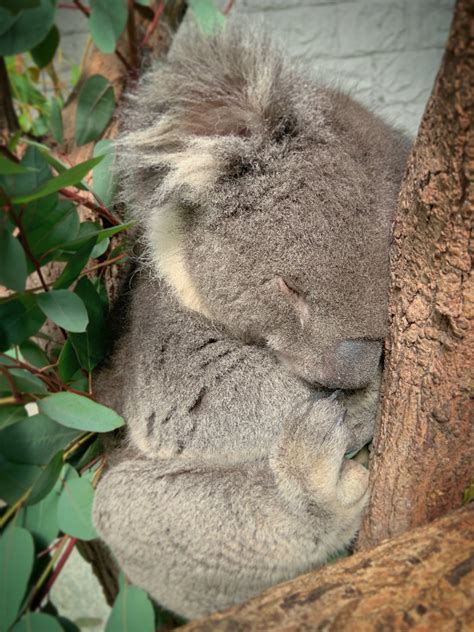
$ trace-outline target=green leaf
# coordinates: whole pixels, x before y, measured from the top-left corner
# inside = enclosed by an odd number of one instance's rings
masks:
[[[52,60],[58,47],[60,39],[60,35],[57,26],[53,25],[44,39],[44,40],[31,50],[32,57],[36,65],[40,68],[46,67]]]
[[[97,244],[114,235],[124,231],[133,226],[136,223],[132,221],[105,229],[93,229],[94,224],[90,222],[82,222],[80,227],[88,226],[87,232],[84,229],[84,234],[65,245],[66,248],[76,247],[83,244],[85,240],[93,236],[97,236]]]
[[[103,161],[93,169],[93,191],[106,206],[112,205],[116,190],[116,180],[114,172],[115,158],[115,149],[113,141],[107,140],[101,140],[94,146],[94,156],[103,155],[104,157]]]
[[[47,389],[43,381],[25,369],[8,369],[8,373],[13,380],[18,391],[22,393],[43,394],[47,392]],[[0,392],[5,392],[10,393],[10,385],[2,371],[0,375]]]
[[[75,373],[80,369],[80,365],[76,353],[69,337],[65,344],[63,346],[60,353],[58,361],[58,371],[60,379],[64,382],[69,382]]]
[[[91,11],[89,23],[92,38],[98,49],[105,53],[114,53],[116,44],[125,27],[127,20],[127,5],[125,0],[90,0]]]
[[[41,612],[27,612],[12,629],[11,632],[64,632],[64,631],[58,620],[54,616]]]
[[[44,415],[38,414],[22,420],[1,431],[0,436],[0,451],[7,460],[14,463],[19,463],[41,465],[47,464],[56,453],[80,435],[80,431],[65,427]]]
[[[102,240],[97,244],[96,244],[91,253],[89,257],[93,259],[98,258],[104,254],[108,247],[110,243],[110,242],[109,238],[106,238]]]
[[[0,631],[6,632],[16,619],[21,605],[23,601],[34,561],[34,544],[32,536],[23,528],[12,526],[2,534],[0,541]]]
[[[7,504],[12,505],[28,491],[40,475],[42,470],[37,466],[33,465],[21,465],[10,463],[0,454],[0,499],[4,500]]]
[[[0,430],[3,430],[22,420],[27,418],[28,416],[24,406],[18,405],[7,405],[5,406],[0,406]]]
[[[43,183],[51,178],[51,170],[47,162],[37,147],[29,146],[20,164],[27,170],[22,174],[13,174],[0,177],[0,186],[3,188],[10,198],[17,196],[25,195],[36,189]]]
[[[225,17],[217,7],[213,0],[188,0],[188,4],[191,8],[202,31],[207,34],[211,34],[223,27],[225,23]]]
[[[88,398],[72,393],[65,392],[61,393],[56,393],[38,401],[38,405],[41,412],[53,419],[59,423],[70,428],[74,428],[85,431],[98,432],[108,432],[124,425],[124,420],[111,409],[99,404]]]
[[[45,197],[58,191],[63,188],[74,185],[80,182],[89,171],[102,160],[103,156],[99,156],[80,163],[42,184],[37,190],[25,195],[19,196],[12,199],[13,204],[21,204],[29,202],[33,200]]]
[[[53,98],[51,102],[50,129],[55,140],[60,144],[63,140],[64,133],[63,130],[62,107],[60,102],[57,98]]]
[[[82,300],[86,307],[89,319],[89,323],[85,333],[77,334],[71,334],[70,339],[81,367],[91,372],[105,356],[108,346],[109,338],[109,334],[107,326],[107,318],[108,310],[91,282],[87,277],[83,277],[77,285],[75,291]]]
[[[9,159],[2,155],[0,155],[0,175],[13,175],[26,173],[31,170],[24,166]]]
[[[141,632],[154,632],[155,628],[155,619],[153,607],[147,594],[138,587],[125,584],[125,585],[120,591],[114,603],[105,628],[105,632],[136,632],[138,629]]]
[[[6,56],[13,55],[30,50],[40,43],[45,37],[53,24],[55,9],[54,3],[50,0],[40,0],[39,5],[34,8],[26,9],[14,16],[4,8],[0,8],[0,56]]]
[[[26,341],[20,345],[20,352],[23,359],[31,365],[40,368],[47,366],[49,363],[48,357],[44,352],[38,345],[31,341]]]
[[[88,317],[86,309],[82,300],[75,294],[67,290],[54,290],[49,292],[45,292],[37,295],[37,301],[40,308],[45,314],[50,319],[59,326],[71,332],[80,332],[85,331],[88,323]]]
[[[82,477],[65,483],[58,505],[58,521],[60,529],[67,534],[87,541],[96,538],[97,535],[92,523],[92,507],[94,494],[94,490],[91,483]]]
[[[16,524],[25,528],[30,531],[38,545],[40,549],[45,549],[57,536],[59,531],[59,527],[57,519],[57,507],[59,499],[59,493],[55,488],[42,500],[34,505],[23,507],[19,513]]]
[[[37,332],[45,322],[46,318],[36,305],[36,297],[30,294],[27,294],[22,296],[0,303],[0,351],[5,351],[13,345],[18,344],[37,333]]]
[[[35,257],[39,259],[42,265],[53,258],[56,249],[74,240],[79,230],[79,218],[77,210],[74,204],[62,200],[58,204],[49,197],[28,204],[24,212],[24,226],[30,246]]]
[[[23,249],[18,239],[5,229],[0,229],[0,284],[5,286],[18,292],[22,292],[25,288],[27,273],[26,257]]]
[[[64,452],[61,450],[55,455],[44,469],[39,477],[34,484],[31,493],[26,501],[28,505],[33,505],[39,502],[49,494],[53,488],[61,472],[63,465],[63,456]]]
[[[93,75],[85,81],[80,91],[77,104],[75,135],[75,140],[78,145],[82,145],[97,139],[105,130],[111,118],[115,108],[115,100],[113,88],[106,78],[100,75]]]
[[[16,14],[20,12],[25,9],[29,9],[34,8],[40,6],[40,0],[1,0],[1,6],[6,9],[12,13]]]
[[[72,257],[54,284],[54,289],[60,289],[69,287],[77,278],[89,259],[98,237],[94,237],[85,242],[85,243]]]

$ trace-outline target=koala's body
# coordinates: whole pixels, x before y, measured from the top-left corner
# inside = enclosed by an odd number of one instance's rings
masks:
[[[146,74],[124,117],[125,127],[118,148],[124,201],[141,225],[143,251],[120,337],[108,364],[100,373],[96,390],[101,400],[113,407],[127,419],[126,438],[109,453],[110,465],[97,490],[94,511],[95,526],[130,579],[150,592],[160,604],[186,617],[196,617],[249,598],[269,586],[315,567],[354,539],[367,498],[367,472],[343,455],[371,439],[377,404],[382,341],[386,332],[390,228],[407,152],[407,140],[349,97],[318,85],[286,61],[265,36],[234,27],[207,39],[194,28],[177,38],[169,58]],[[331,389],[344,389],[338,397],[328,396]]]

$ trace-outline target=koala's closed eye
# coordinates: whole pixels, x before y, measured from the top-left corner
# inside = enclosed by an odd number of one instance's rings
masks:
[[[299,288],[291,281],[279,276],[276,279],[277,289],[297,308],[299,315],[302,327],[309,318],[310,311],[308,303],[305,298],[304,291]]]

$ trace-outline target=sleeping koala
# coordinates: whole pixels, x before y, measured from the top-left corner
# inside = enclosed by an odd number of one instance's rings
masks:
[[[343,455],[364,445],[372,436],[377,404],[382,342],[387,329],[388,258],[391,224],[407,151],[407,140],[349,97],[311,81],[261,34],[229,25],[223,33],[205,38],[194,28],[179,35],[167,60],[155,66],[144,77],[124,117],[125,129],[119,142],[120,175],[124,201],[141,226],[143,250],[130,294],[121,337],[97,382],[98,397],[125,417],[127,438],[109,452],[109,469],[98,485],[93,516],[98,531],[131,581],[144,588],[162,605],[190,619],[247,599],[269,586],[316,567],[354,539],[367,498],[367,470]]]

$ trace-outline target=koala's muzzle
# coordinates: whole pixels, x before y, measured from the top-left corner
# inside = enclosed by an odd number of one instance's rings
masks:
[[[365,387],[373,380],[379,364],[382,352],[382,341],[376,340],[344,340],[336,345],[326,358],[319,380],[322,385],[330,388],[357,389]]]

